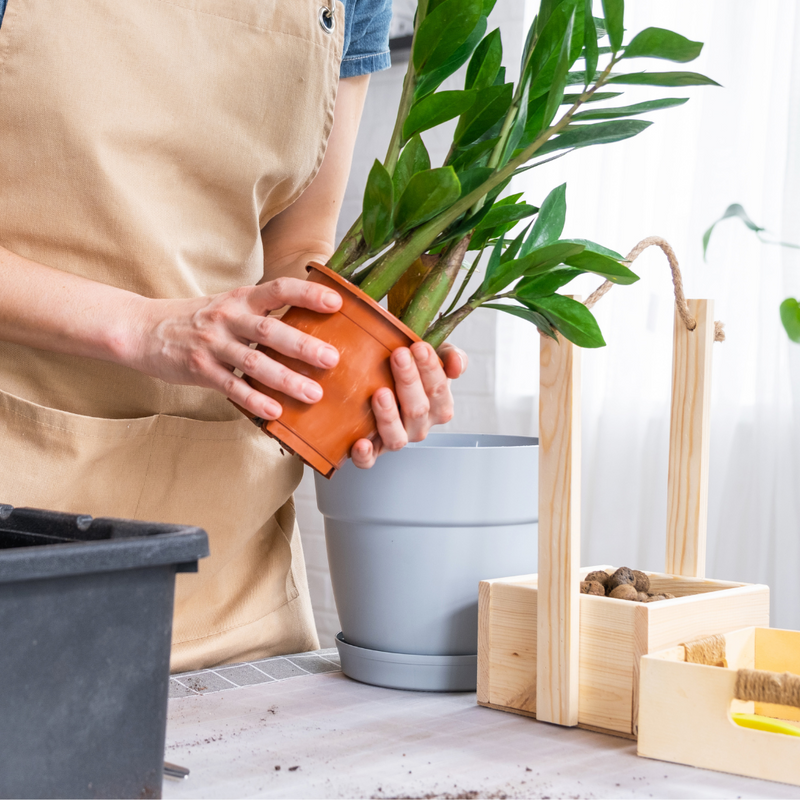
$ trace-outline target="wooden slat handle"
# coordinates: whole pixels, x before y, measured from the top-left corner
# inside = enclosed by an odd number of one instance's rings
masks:
[[[674,346],[669,456],[666,572],[689,577],[705,577],[708,494],[708,479],[710,428],[711,357],[714,337],[713,300],[687,300],[689,313],[697,322],[696,328],[690,332],[676,312],[674,326]]]
[[[539,523],[536,716],[539,720],[570,726],[577,726],[579,695],[579,590],[580,506],[580,350],[562,337],[556,341],[542,336],[540,354],[539,469]]]

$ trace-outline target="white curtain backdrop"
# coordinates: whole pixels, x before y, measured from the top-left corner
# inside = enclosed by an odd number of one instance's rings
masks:
[[[800,296],[800,252],[762,244],[736,220],[725,221],[713,232],[707,263],[702,262],[702,232],[733,202],[741,202],[754,220],[788,241],[800,242],[800,8],[795,0],[670,0],[636,0],[625,5],[628,35],[650,26],[665,27],[706,43],[701,58],[687,66],[639,59],[626,63],[630,71],[692,69],[715,78],[724,88],[657,89],[658,96],[691,97],[686,106],[653,113],[654,126],[633,140],[576,152],[521,177],[519,185],[531,203],[539,204],[549,190],[566,180],[568,209],[565,236],[588,238],[626,254],[644,236],[661,235],[673,245],[681,264],[687,296],[716,300],[715,318],[726,323],[727,342],[714,345],[708,562],[708,577],[769,584],[772,590],[772,625],[800,629],[800,345],[789,342],[780,325],[777,307],[786,296]],[[652,247],[633,266],[642,281],[630,287],[616,287],[594,308],[608,347],[583,353],[583,564],[606,563],[660,571],[664,563],[673,298],[666,258]],[[501,432],[537,433],[538,334],[523,321],[498,314],[496,397]],[[655,95],[632,86],[619,101],[626,104]],[[577,289],[585,297],[600,281],[586,279]],[[538,2],[529,0],[531,18]]]

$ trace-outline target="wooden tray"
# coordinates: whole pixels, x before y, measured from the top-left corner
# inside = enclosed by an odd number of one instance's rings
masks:
[[[754,669],[777,673],[789,672],[800,676],[800,632],[751,627],[724,635],[728,668],[686,662],[686,649],[681,646],[646,655],[641,662],[638,755],[756,778],[779,781],[800,786],[800,737],[742,727],[734,723],[730,715],[734,712],[751,713],[787,720],[800,721],[800,708],[739,700],[734,697],[738,669]]]

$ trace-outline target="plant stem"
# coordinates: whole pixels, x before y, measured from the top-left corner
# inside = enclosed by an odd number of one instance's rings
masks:
[[[413,231],[404,244],[399,244],[388,253],[383,263],[370,274],[361,287],[372,299],[381,300],[411,264],[432,245],[438,235],[491,190],[512,176],[515,170],[527,162],[550,138],[563,130],[570,122],[574,113],[603,85],[616,61],[612,59],[608,66],[597,79],[594,86],[582,93],[559,121],[542,132],[539,137],[517,156],[492,175],[480,186],[462,198],[444,212]]]
[[[479,251],[477,256],[473,261],[466,276],[462,282],[454,299],[450,305],[444,313],[445,316],[451,313],[456,307],[459,301],[471,279],[485,251],[485,247]]]
[[[416,333],[420,335],[426,330],[447,298],[460,270],[471,239],[471,234],[458,241],[450,244],[436,266],[419,287],[401,320]]]
[[[409,60],[403,84],[403,88],[394,127],[384,162],[384,166],[392,176],[404,143],[402,135],[403,126],[413,103],[413,97],[416,87],[416,73],[413,63],[413,44],[412,50],[409,54]],[[419,0],[415,23],[415,35],[427,12],[428,0]]]
[[[427,342],[435,349],[439,347],[448,337],[459,324],[481,304],[471,300],[456,311],[446,316],[441,317],[435,324],[430,327],[423,338]]]
[[[357,269],[370,257],[368,252],[366,252],[366,245],[359,250],[353,252],[351,260],[346,265],[340,269],[338,271],[341,276],[350,279]]]
[[[346,276],[353,271],[348,269],[352,263],[358,259],[366,248],[366,244],[361,234],[362,228],[362,217],[360,214],[340,243],[327,265],[333,271]]]

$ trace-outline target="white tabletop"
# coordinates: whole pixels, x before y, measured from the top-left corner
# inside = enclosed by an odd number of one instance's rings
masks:
[[[170,699],[166,759],[192,770],[186,781],[164,781],[164,798],[268,797],[277,798],[512,798],[800,798],[800,788],[717,773],[637,757],[634,742],[610,736],[554,726],[504,712],[477,707],[474,694],[439,694],[396,691],[359,684],[319,663],[318,674],[303,674]],[[209,682],[195,683],[202,691]]]

